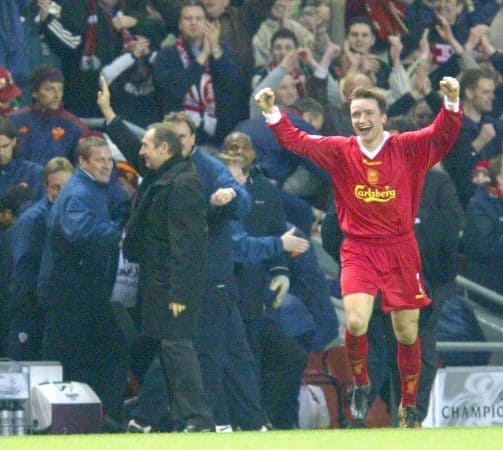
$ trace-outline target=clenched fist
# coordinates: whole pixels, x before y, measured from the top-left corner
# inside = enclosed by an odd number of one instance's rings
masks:
[[[255,96],[255,101],[258,107],[265,113],[270,113],[274,111],[275,95],[271,88],[262,88]]]
[[[440,82],[440,89],[442,93],[446,96],[449,101],[453,102],[457,101],[459,97],[460,87],[459,83],[457,79],[452,77],[444,77]]]

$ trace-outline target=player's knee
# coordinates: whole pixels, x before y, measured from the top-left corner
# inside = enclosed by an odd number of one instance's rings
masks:
[[[346,326],[348,330],[351,334],[355,336],[359,336],[363,334],[367,331],[368,326],[368,322],[360,316],[356,314],[353,314],[346,317]]]
[[[417,337],[417,327],[410,325],[412,326],[397,327],[395,330],[395,334],[398,342],[408,345],[412,345],[416,341]]]

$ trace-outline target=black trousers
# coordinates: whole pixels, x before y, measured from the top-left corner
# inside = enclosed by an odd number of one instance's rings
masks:
[[[165,374],[172,422],[180,428],[193,424],[197,428],[212,428],[214,425],[211,411],[205,401],[200,366],[192,341],[187,339],[162,339],[160,345],[160,358]]]

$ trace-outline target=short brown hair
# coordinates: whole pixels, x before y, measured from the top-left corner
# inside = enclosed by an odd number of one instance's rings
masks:
[[[386,100],[384,96],[378,89],[374,88],[368,88],[356,87],[352,92],[350,96],[350,105],[353,100],[360,99],[373,99],[377,102],[379,109],[381,113],[387,113],[387,104]]]
[[[465,98],[467,89],[476,89],[478,84],[481,79],[488,79],[494,81],[494,76],[488,71],[483,70],[478,68],[468,69],[463,72],[461,77],[460,88],[460,95],[461,99]]]
[[[82,157],[84,160],[88,161],[91,153],[91,148],[102,147],[108,147],[108,143],[104,138],[97,136],[90,136],[80,140],[77,147],[77,156],[78,158]]]
[[[44,180],[47,185],[49,175],[60,172],[66,172],[73,173],[74,167],[68,159],[64,157],[54,157],[46,164],[44,172]]]

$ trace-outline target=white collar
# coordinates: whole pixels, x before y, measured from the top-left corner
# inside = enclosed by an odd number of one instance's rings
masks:
[[[374,150],[369,150],[365,147],[363,145],[361,141],[361,137],[357,135],[357,141],[362,152],[363,153],[370,159],[374,159],[379,153],[390,136],[390,134],[388,131],[384,131],[383,134],[383,139],[379,146]]]

